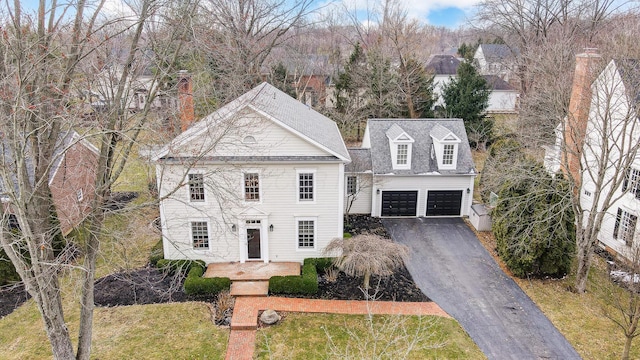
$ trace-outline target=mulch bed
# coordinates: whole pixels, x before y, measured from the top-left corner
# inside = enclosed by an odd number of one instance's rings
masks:
[[[0,318],[4,317],[12,312],[30,298],[24,287],[22,283],[12,285],[0,287]]]

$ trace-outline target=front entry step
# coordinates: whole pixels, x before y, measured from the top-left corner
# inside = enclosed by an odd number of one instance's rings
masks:
[[[267,281],[233,281],[231,285],[230,295],[235,296],[268,296],[269,282]]]

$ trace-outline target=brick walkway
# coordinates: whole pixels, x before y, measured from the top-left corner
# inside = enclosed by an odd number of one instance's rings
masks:
[[[231,331],[226,356],[226,360],[239,360],[252,359],[255,347],[256,333],[258,322],[258,311],[270,309],[277,311],[321,313],[350,314],[369,314],[418,315],[432,315],[446,317],[451,317],[434,302],[398,302],[376,301],[375,302],[307,299],[271,297],[237,297],[235,303],[231,324]]]

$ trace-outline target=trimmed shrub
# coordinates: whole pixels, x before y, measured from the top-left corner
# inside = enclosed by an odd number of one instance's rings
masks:
[[[162,259],[164,255],[163,250],[163,242],[161,238],[152,248],[150,253],[149,262],[152,266],[156,266],[158,261]]]
[[[316,267],[317,259],[309,258],[304,261],[301,276],[273,276],[269,281],[269,292],[277,294],[313,294],[317,293],[318,289],[317,269]],[[320,263],[326,263],[324,260]]]
[[[346,232],[343,234],[343,238],[351,238],[352,236],[352,234],[348,232]]]
[[[156,262],[156,267],[165,271],[170,275],[174,275],[179,272],[186,273],[188,274],[194,267],[200,268],[203,272],[207,265],[201,260],[175,260],[161,259]]]
[[[187,277],[184,284],[184,290],[186,294],[193,295],[213,295],[218,293],[221,291],[230,289],[231,282],[229,278],[225,277],[209,278],[204,278],[200,276],[192,275],[200,272],[198,267],[194,267]]]
[[[326,257],[324,258],[320,258],[312,259],[316,261],[315,262],[317,271],[323,271],[328,268],[332,266],[333,266],[334,258],[330,257]]]

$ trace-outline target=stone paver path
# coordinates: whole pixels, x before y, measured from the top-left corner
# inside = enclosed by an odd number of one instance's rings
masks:
[[[258,322],[258,311],[269,309],[278,311],[321,313],[350,314],[369,314],[418,315],[432,315],[446,317],[451,317],[434,302],[396,302],[378,301],[372,302],[348,300],[350,301],[267,297],[237,297],[231,322],[231,331],[226,356],[226,360],[237,360],[252,359],[255,347],[256,333]]]

